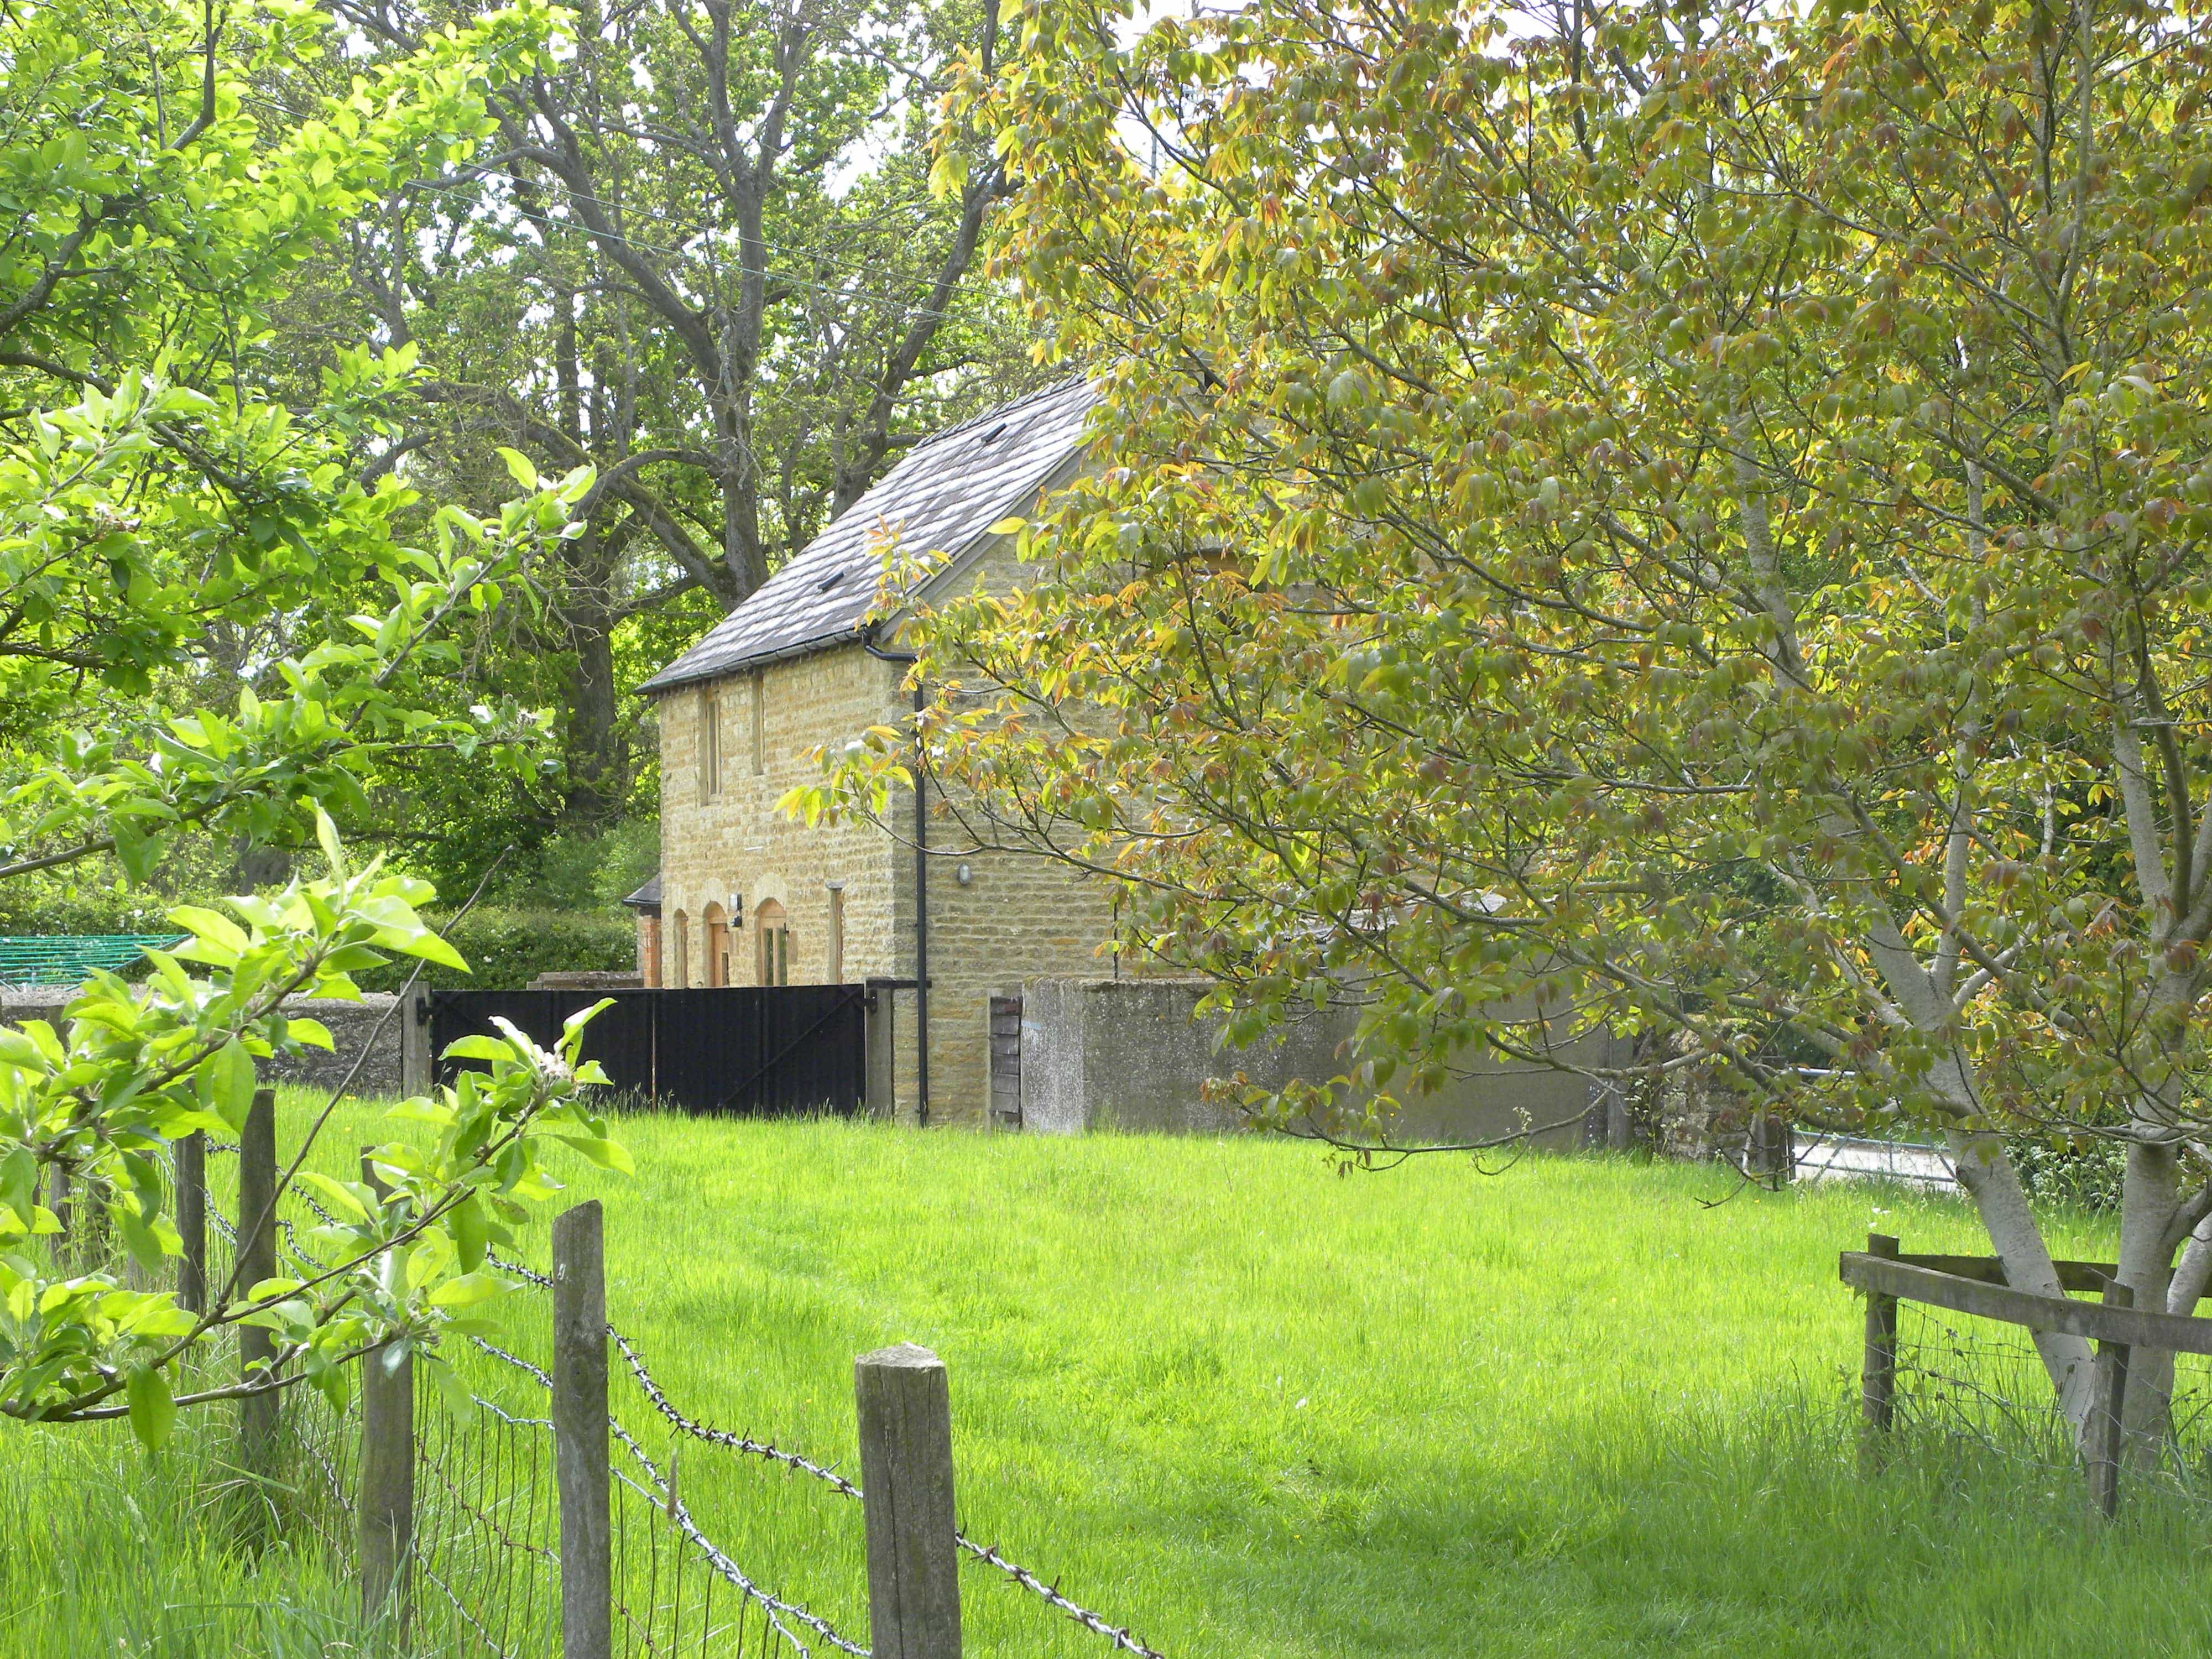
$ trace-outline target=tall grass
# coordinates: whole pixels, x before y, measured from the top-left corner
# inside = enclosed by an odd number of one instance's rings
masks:
[[[186,1422],[159,1457],[148,1457],[122,1425],[9,1426],[0,1432],[0,1659],[325,1659],[362,1652],[356,1617],[359,1592],[331,1571],[318,1549],[279,1540],[263,1548],[248,1547],[258,1500],[230,1467],[223,1423],[211,1415]]]
[[[607,1202],[610,1311],[686,1410],[853,1467],[852,1357],[905,1338],[935,1347],[951,1367],[962,1524],[1179,1659],[1344,1656],[2056,1656],[2203,1652],[2207,1644],[2203,1512],[2142,1500],[2112,1529],[2093,1524],[2072,1477],[1909,1436],[1887,1474],[1861,1479],[1851,1433],[1862,1305],[1836,1281],[1835,1253],[1876,1226],[1926,1250],[1978,1247],[1972,1218],[1949,1201],[1867,1188],[1735,1191],[1723,1171],[1534,1157],[1490,1175],[1453,1159],[1340,1178],[1310,1148],[1260,1139],[983,1137],[834,1123],[741,1124],[640,1116],[623,1126],[641,1170],[634,1180],[573,1170],[574,1194]],[[697,1446],[681,1454],[684,1501],[749,1571],[859,1634],[866,1629],[858,1506],[764,1465]],[[964,1577],[969,1653],[1000,1659],[1104,1654],[1104,1644],[978,1566]],[[325,1167],[390,1132],[368,1108],[343,1108]],[[2110,1249],[2095,1217],[2061,1216],[2057,1248],[2082,1256]],[[622,1418],[664,1462],[668,1433],[617,1378]],[[543,1358],[544,1313],[537,1297],[514,1298],[515,1346]],[[53,1506],[98,1469],[56,1467],[23,1514]],[[306,1577],[263,1583],[304,1621],[319,1603]],[[477,1386],[525,1404],[530,1386],[472,1359]],[[115,1448],[113,1480],[153,1488],[158,1477]],[[237,1569],[214,1559],[202,1605],[225,1600]],[[306,1103],[287,1099],[284,1133],[297,1134]],[[33,1582],[9,1562],[0,1590]],[[520,1250],[542,1266],[542,1234]]]
[[[1255,1139],[926,1137],[870,1125],[715,1123],[651,1116],[624,1124],[641,1173],[633,1180],[575,1171],[575,1192],[607,1201],[611,1311],[689,1410],[853,1465],[852,1356],[906,1338],[935,1347],[951,1369],[963,1524],[1176,1656],[2152,1653],[2195,1650],[2203,1632],[2199,1528],[2191,1516],[2140,1504],[2116,1532],[2092,1526],[2073,1480],[1935,1445],[1874,1482],[1857,1476],[1851,1434],[1863,1305],[1836,1281],[1835,1253],[1877,1227],[1926,1250],[1979,1247],[1972,1218],[1948,1200],[1845,1186],[1767,1194],[1712,1170],[1533,1157],[1492,1176],[1453,1159],[1340,1177],[1309,1147]],[[830,1492],[702,1449],[684,1456],[686,1498],[749,1569],[853,1629],[865,1627],[859,1516]],[[967,1578],[970,1651],[996,1656],[1094,1654],[1097,1642],[977,1568]],[[2060,1216],[2057,1248],[2093,1256],[2110,1248],[2096,1217]],[[624,1419],[659,1451],[667,1440],[641,1403],[625,1401]]]

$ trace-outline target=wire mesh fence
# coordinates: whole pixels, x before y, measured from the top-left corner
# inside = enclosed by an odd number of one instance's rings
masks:
[[[2059,1479],[2078,1479],[2083,1464],[2074,1429],[2061,1409],[2052,1380],[2027,1328],[1909,1301],[1898,1304],[1894,1401],[1897,1432],[1966,1456],[1996,1460]],[[2172,1367],[2167,1419],[2154,1443],[2136,1447],[2129,1468],[2131,1495],[2154,1496],[2212,1508],[2212,1358],[2184,1353],[2166,1357]],[[2162,1366],[2148,1354],[2137,1352],[2129,1386],[2137,1393],[2157,1389]]]
[[[413,1405],[411,1517],[398,1595],[362,1613],[372,1650],[508,1659],[558,1652],[562,1645],[562,1504],[552,1408],[551,1277],[495,1255],[492,1263],[519,1286],[508,1309],[512,1347],[474,1336],[449,1354],[465,1395],[416,1384]],[[858,1583],[829,1584],[817,1571],[801,1596],[720,1542],[686,1492],[711,1485],[726,1520],[733,1486],[756,1504],[779,1500],[730,1470],[777,1470],[823,1495],[830,1507],[808,1520],[823,1541],[845,1530],[848,1547],[796,1553],[850,1563],[862,1487],[830,1464],[770,1441],[716,1427],[674,1404],[634,1340],[608,1323],[617,1398],[609,1402],[611,1651],[629,1659],[805,1659],[839,1653],[866,1658],[864,1598]],[[362,1571],[362,1413],[358,1386],[342,1409],[302,1386],[284,1393],[278,1422],[289,1474],[262,1494],[278,1526],[299,1545],[319,1548],[340,1571]],[[215,1141],[206,1147],[204,1275],[210,1297],[245,1292],[231,1282],[238,1257],[236,1147]],[[957,1549],[1121,1652],[1159,1659],[1158,1650],[1064,1595],[1042,1576],[955,1530]],[[308,1190],[282,1188],[275,1223],[279,1272],[307,1277],[326,1267],[313,1231],[331,1218]],[[215,1346],[198,1363],[213,1370],[236,1366],[235,1343]]]

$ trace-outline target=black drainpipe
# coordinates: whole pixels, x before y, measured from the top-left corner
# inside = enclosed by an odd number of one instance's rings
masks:
[[[916,963],[915,977],[917,1037],[917,1124],[926,1128],[929,1118],[927,855],[926,783],[920,734],[917,727],[915,758],[915,937]],[[884,651],[869,637],[861,641],[871,654],[884,661],[911,666],[917,659]],[[925,692],[918,679],[914,692],[914,709],[918,717],[925,708]]]
[[[917,1082],[918,1127],[927,1127],[929,1116],[929,961],[928,957],[927,782],[919,726],[917,720],[915,765],[915,788],[916,1001],[918,1048]],[[924,709],[925,693],[918,680],[913,695],[917,718]]]

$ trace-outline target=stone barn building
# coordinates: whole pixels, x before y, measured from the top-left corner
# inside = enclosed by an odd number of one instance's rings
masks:
[[[1333,1075],[1355,1016],[1332,1009],[1260,1049],[1224,1058],[1192,1012],[1206,987],[1194,981],[1125,975],[1099,949],[1113,936],[1110,902],[1104,887],[1043,858],[973,852],[906,801],[887,814],[896,832],[868,823],[809,828],[777,812],[778,798],[819,773],[805,755],[910,713],[900,612],[873,619],[884,538],[945,561],[904,602],[911,609],[957,589],[1010,586],[1018,572],[1010,544],[990,526],[1034,510],[1082,468],[1092,391],[1079,380],[1030,394],[924,441],[710,633],[641,688],[659,703],[662,870],[628,901],[638,917],[639,967],[648,987],[870,983],[870,1109],[922,1123],[965,1122],[1065,1133],[1109,1126],[1208,1131],[1233,1127],[1232,1115],[1200,1100],[1206,1077],[1242,1067],[1256,1081]],[[1470,1077],[1406,1112],[1399,1128],[1410,1139],[1445,1141],[1531,1128],[1554,1143],[1576,1140],[1593,1093],[1579,1075],[1475,1061]]]
[[[913,805],[895,805],[898,838],[867,823],[808,828],[776,811],[778,797],[819,773],[803,756],[911,712],[897,615],[872,622],[884,537],[946,561],[908,602],[1013,573],[1011,549],[989,526],[1034,511],[1040,498],[1077,474],[1093,394],[1079,379],[1024,397],[919,443],[872,488],[702,640],[641,688],[657,702],[661,763],[661,872],[629,901],[638,917],[641,970],[648,984],[672,987],[877,982],[872,1042],[898,1116],[929,1122],[988,1121],[994,997],[1003,1111],[1017,1121],[1018,1097],[1008,1090],[1022,982],[1036,975],[1100,976],[1111,919],[1106,895],[1066,868],[1040,860],[969,852],[916,856]]]

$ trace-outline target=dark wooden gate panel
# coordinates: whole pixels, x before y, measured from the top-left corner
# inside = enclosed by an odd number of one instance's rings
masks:
[[[605,998],[613,1003],[592,1021],[586,1030],[580,1057],[599,1061],[615,1089],[647,1098],[654,1094],[654,1014],[649,992],[637,991],[514,990],[510,991],[441,990],[431,993],[431,1044],[439,1082],[450,1083],[458,1066],[441,1059],[447,1045],[465,1035],[500,1036],[493,1019],[504,1017],[539,1045],[550,1050],[557,1042],[567,1017]]]
[[[494,1017],[504,1018],[542,1046],[551,1047],[568,1015],[609,996],[612,1003],[588,1027],[582,1056],[599,1060],[616,1090],[690,1111],[752,1115],[789,1115],[826,1111],[847,1115],[861,1109],[866,1094],[865,987],[849,985],[729,988],[599,993],[579,991],[437,991],[430,998],[433,1054],[466,1034],[497,1035]],[[457,1065],[438,1060],[438,1080],[450,1083]]]
[[[757,987],[659,993],[660,1087],[664,1096],[692,1110],[750,1115],[785,1115],[827,1111],[848,1115],[860,1109],[865,1096],[865,987],[847,985]]]

